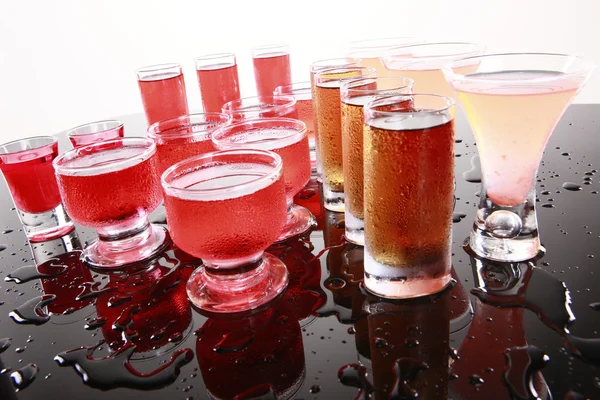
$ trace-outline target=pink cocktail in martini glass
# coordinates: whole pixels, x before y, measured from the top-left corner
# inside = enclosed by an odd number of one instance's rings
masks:
[[[475,223],[470,238],[470,246],[479,256],[494,260],[513,262],[531,259],[540,251],[535,205],[535,177],[546,145],[556,125],[566,109],[583,86],[594,68],[594,64],[578,57],[556,54],[497,54],[461,59],[443,68],[445,76],[457,92],[459,100],[473,130],[480,156],[482,171],[482,189]],[[477,65],[476,69],[465,73],[463,68],[468,65]]]

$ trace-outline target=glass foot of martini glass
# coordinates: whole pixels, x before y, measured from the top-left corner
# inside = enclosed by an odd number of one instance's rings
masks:
[[[165,248],[169,241],[166,228],[148,223],[148,215],[159,206],[162,199],[159,177],[156,173],[156,146],[152,141],[141,138],[121,138],[76,148],[65,153],[54,160],[59,190],[68,214],[78,223],[95,229],[99,238],[83,250],[82,259],[93,267],[98,269],[119,267],[151,258]]]
[[[203,259],[203,266],[194,271],[187,284],[188,297],[195,306],[208,313],[238,313],[256,309],[266,304],[281,294],[287,286],[289,278],[286,267],[277,257],[263,252],[278,238],[286,218],[286,199],[281,157],[273,152],[261,150],[229,150],[207,154],[182,161],[169,168],[162,176],[166,212],[172,238],[179,248],[191,255]]]
[[[500,54],[463,58],[443,68],[446,78],[458,93],[458,97],[476,138],[482,169],[482,185],[479,205],[470,238],[470,247],[479,256],[493,260],[509,262],[525,261],[536,256],[541,250],[535,208],[535,179],[545,146],[554,128],[595,67],[593,63],[577,57],[558,54]],[[478,65],[465,72],[466,65]]]

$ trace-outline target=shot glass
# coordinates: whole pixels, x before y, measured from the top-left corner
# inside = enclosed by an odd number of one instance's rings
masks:
[[[281,157],[273,152],[261,150],[232,150],[210,153],[179,162],[164,172],[161,178],[170,233],[176,245],[185,252],[203,260],[203,265],[194,271],[187,284],[187,293],[190,300],[196,307],[208,313],[234,313],[248,311],[264,305],[281,294],[287,285],[289,279],[286,266],[277,258],[263,251],[279,237],[286,219],[286,200]]]
[[[375,77],[375,69],[367,67],[340,67],[320,71],[315,74],[315,96],[317,128],[323,178],[324,207],[331,211],[344,212],[344,185],[341,124],[341,111],[340,88],[343,83],[361,78]]]
[[[391,49],[401,46],[405,46],[414,44],[423,43],[422,39],[410,37],[394,37],[392,38],[383,38],[369,39],[351,42],[347,45],[348,51],[347,56],[361,59],[360,65],[373,68],[375,69],[378,77],[393,76],[404,76],[386,69],[379,58],[383,56]]]
[[[244,98],[226,103],[222,108],[222,112],[226,114],[231,115],[234,122],[254,118],[276,118],[274,117],[298,119],[298,115],[295,96],[281,95],[276,96],[272,94],[261,96]]]
[[[124,127],[122,122],[117,120],[106,120],[102,121],[93,122],[78,126],[67,131],[66,134],[74,148],[109,140],[121,138],[124,136]]]
[[[382,297],[393,298],[409,298],[431,294],[442,290],[451,281],[451,244],[454,180],[454,100],[443,96],[415,94],[411,95],[383,97],[365,105],[364,151],[365,285],[372,292]],[[412,107],[406,108],[407,102],[413,102]]]
[[[268,96],[272,94],[276,87],[288,85],[292,83],[291,79],[290,50],[288,45],[282,44],[276,44],[256,47],[251,50],[253,62],[256,87],[258,96]]]
[[[342,120],[342,142],[344,181],[345,211],[345,236],[347,240],[359,245],[364,245],[364,215],[363,194],[364,188],[363,165],[363,149],[364,105],[375,99],[392,95],[411,94],[413,82],[410,78],[396,77],[377,78],[366,78],[345,82],[340,89]],[[407,108],[411,102],[407,101]]]
[[[0,169],[4,177],[10,192],[25,233],[31,242],[37,242],[57,238],[64,235],[73,230],[74,225],[64,209],[58,187],[52,162],[58,155],[58,143],[56,138],[51,136],[39,136],[15,141],[0,145]]]
[[[148,125],[161,121],[189,114],[185,84],[181,65],[177,64],[162,64],[141,68],[136,71],[140,91]]]
[[[233,53],[223,53],[202,56],[194,59],[195,63],[204,112],[220,112],[223,105],[228,102],[240,99],[240,93],[238,73],[236,58]]]
[[[220,113],[198,113],[179,117],[155,123],[148,128],[148,137],[154,141],[156,145],[157,171],[159,177],[167,169],[178,162],[191,157],[207,153],[215,150],[210,135],[217,127],[230,122],[231,116]]]
[[[152,141],[142,138],[122,138],[73,149],[56,158],[53,163],[58,181],[59,189],[67,211],[76,222],[96,230],[99,238],[83,250],[82,259],[91,266],[99,269],[119,267],[150,258],[159,253],[168,243],[166,230],[158,225],[151,225],[148,220],[148,215],[159,206],[162,199],[158,174],[156,172],[156,146]]]
[[[316,175],[317,169],[315,137],[315,126],[314,109],[312,97],[312,89],[310,80],[305,82],[294,83],[290,85],[277,87],[273,94],[276,95],[292,95],[296,100],[297,118],[306,124],[310,152],[311,168],[311,172]]]
[[[484,46],[472,43],[451,42],[443,43],[425,43],[409,45],[390,49],[381,60],[387,71],[396,73],[414,80],[413,92],[434,94],[452,98],[456,101],[456,93],[446,79],[442,70],[444,66],[456,60],[483,54],[485,50]],[[471,73],[477,70],[477,61],[463,67],[460,73]]]
[[[360,65],[361,59],[348,57],[346,58],[340,58],[315,61],[310,66],[310,79],[312,95],[313,117],[315,120],[314,126],[315,138],[315,155],[317,163],[316,166],[317,181],[322,183],[322,170],[318,138],[316,118],[316,109],[315,94],[314,75],[318,72],[327,69],[342,67],[354,67]]]
[[[301,191],[310,179],[311,174],[306,125],[298,120],[279,118],[257,119],[239,122],[224,126],[214,131],[212,135],[212,140],[216,148],[220,150],[245,149],[253,149],[270,150],[278,154],[283,161],[283,176],[285,189],[287,209],[287,219],[276,241],[282,241],[306,232],[316,226],[316,220],[308,209],[294,204],[294,196]]]

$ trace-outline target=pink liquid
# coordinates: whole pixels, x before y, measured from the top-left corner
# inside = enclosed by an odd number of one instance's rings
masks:
[[[162,197],[160,190],[159,176],[156,172],[156,159],[153,155],[137,164],[121,170],[93,175],[58,175],[58,181],[67,213],[76,221],[88,227],[98,228],[145,217],[160,204]],[[115,149],[101,152],[107,159],[111,157],[110,151],[122,153],[124,159],[132,156],[131,152],[139,153],[139,149]],[[93,163],[85,159],[96,155],[87,156],[73,160],[72,163]]]
[[[30,213],[41,213],[53,209],[59,205],[61,201],[54,170],[52,163],[53,159],[58,155],[58,145],[54,144],[51,149],[30,150],[26,153],[18,153],[13,156],[26,161],[9,160],[15,163],[5,164],[2,158],[10,156],[3,156],[0,160],[0,167],[8,185],[15,204],[18,209]]]
[[[240,98],[240,94],[238,78],[238,72],[237,65],[217,64],[218,65],[207,66],[197,71],[198,80],[200,88],[204,111],[207,112],[221,112],[222,106],[226,103]]]
[[[307,128],[307,134],[310,141],[314,142],[315,138],[315,123],[314,114],[313,103],[312,99],[300,100],[297,99],[296,106],[298,118],[306,124]]]
[[[165,170],[178,162],[194,156],[196,156],[211,152],[216,150],[208,135],[205,137],[200,139],[188,138],[183,138],[179,140],[172,140],[164,142],[157,142],[157,151],[156,155],[157,161],[157,170],[159,178]]]
[[[80,147],[91,144],[114,139],[122,138],[124,135],[124,127],[120,125],[120,127],[99,132],[95,133],[84,134],[76,135],[69,135],[68,137],[74,148]]]
[[[138,81],[148,125],[161,121],[189,114],[184,79],[182,74],[176,74],[170,73],[151,76],[143,80]]]
[[[544,71],[509,71],[489,74],[475,74],[470,76],[483,78],[480,82],[474,80],[457,84],[458,95],[475,135],[480,156],[484,183],[488,197],[496,204],[503,206],[515,206],[523,203],[534,186],[535,175],[547,142],[554,128],[584,82],[581,78],[560,80],[531,84],[528,80],[539,78],[556,78],[563,73]],[[507,84],[502,80],[517,80],[514,84]]]
[[[286,218],[286,204],[284,196],[284,179],[280,177],[274,181],[265,181],[257,188],[248,189],[215,196],[213,200],[197,200],[182,198],[165,193],[164,199],[171,235],[175,243],[184,251],[209,263],[231,261],[232,263],[256,259],[271,244],[277,239]],[[240,164],[211,165],[179,177],[172,183],[174,187],[200,189],[219,188],[246,183],[269,173],[273,169],[260,164]]]
[[[291,74],[290,57],[289,53],[269,53],[253,58],[254,70],[257,92],[258,96],[271,96],[276,87],[291,84]]]

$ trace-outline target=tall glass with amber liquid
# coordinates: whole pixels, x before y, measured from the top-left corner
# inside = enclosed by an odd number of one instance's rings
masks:
[[[342,143],[345,205],[345,236],[347,240],[359,245],[364,245],[364,216],[363,193],[364,189],[363,174],[363,147],[364,105],[375,99],[393,95],[410,94],[412,89],[413,81],[407,78],[399,77],[365,78],[345,82],[340,89],[342,120]]]
[[[324,207],[331,211],[344,212],[344,185],[341,124],[341,111],[340,86],[347,81],[375,76],[375,69],[366,67],[341,67],[324,70],[315,74],[315,96],[313,100],[316,104],[316,114],[318,138],[323,176]]]
[[[415,94],[387,97],[372,101],[365,108],[364,148],[365,284],[370,291],[380,296],[390,298],[408,298],[426,295],[441,291],[451,281],[451,244],[454,180],[454,101],[446,97],[434,95]]]

